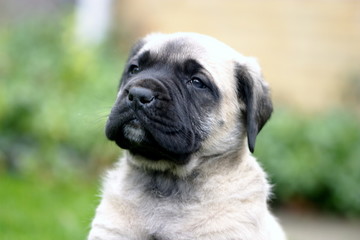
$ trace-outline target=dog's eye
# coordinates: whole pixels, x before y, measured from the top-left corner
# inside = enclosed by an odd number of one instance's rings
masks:
[[[137,73],[140,72],[140,68],[136,65],[135,66],[134,64],[130,66],[129,69],[129,73],[132,75]]]
[[[196,77],[193,77],[188,83],[195,87],[195,88],[199,88],[201,89],[206,88],[206,85],[201,81],[202,80]]]

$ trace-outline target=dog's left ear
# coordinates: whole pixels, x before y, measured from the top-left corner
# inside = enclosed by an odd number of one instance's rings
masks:
[[[249,149],[252,153],[254,152],[256,136],[260,131],[270,117],[273,110],[272,104],[270,96],[270,92],[267,84],[262,78],[259,66],[254,62],[256,69],[252,69],[253,66],[242,65],[240,64],[236,64],[235,71],[235,75],[237,82],[237,90],[239,99],[245,104],[245,109],[243,109],[243,114],[247,132],[248,144]]]

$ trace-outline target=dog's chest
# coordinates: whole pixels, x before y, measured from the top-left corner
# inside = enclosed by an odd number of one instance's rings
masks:
[[[259,231],[262,213],[266,207],[263,203],[265,198],[262,193],[263,181],[255,181],[253,174],[249,177],[243,173],[240,178],[238,174],[216,175],[204,181],[202,173],[184,179],[162,172],[131,171],[123,175],[121,189],[121,195],[117,197],[122,205],[122,209],[128,209],[124,216],[129,216],[133,219],[129,222],[128,229],[138,237],[133,239],[162,240],[216,239],[220,240],[239,239],[263,239],[262,237],[252,238]]]
[[[251,236],[255,231],[254,223],[242,223],[242,221],[248,221],[247,216],[244,218],[238,216],[236,208],[221,206],[218,204],[205,203],[178,205],[161,202],[158,202],[158,205],[147,212],[143,211],[145,232],[147,233],[145,239],[152,240],[171,240],[175,239],[179,240],[200,239],[198,240],[209,239],[225,240],[232,239],[251,239],[249,238],[241,238],[251,233]]]
[[[236,221],[238,209],[232,203],[220,202],[211,197],[206,200],[199,195],[199,191],[192,191],[192,187],[179,185],[174,183],[172,190],[166,185],[153,183],[152,187],[147,188],[148,193],[139,207],[140,216],[143,220],[143,227],[147,235],[144,239],[153,240],[172,240],[207,239],[212,235],[216,235],[218,240],[224,239],[228,239],[227,231],[233,234],[239,232],[239,222]],[[218,232],[222,233],[217,237]]]
[[[179,233],[179,231],[183,232],[185,231],[180,229],[184,226],[193,211],[191,210],[192,206],[196,206],[199,201],[198,197],[197,184],[194,180],[194,176],[183,179],[161,172],[152,172],[141,175],[141,182],[137,181],[138,185],[132,188],[137,194],[137,206],[134,206],[137,210],[140,219],[142,219],[145,230],[148,234],[145,239],[152,240],[162,240],[173,239],[175,232]]]

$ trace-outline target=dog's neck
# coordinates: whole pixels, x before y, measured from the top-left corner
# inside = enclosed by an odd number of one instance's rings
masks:
[[[164,171],[152,170],[140,168],[136,166],[131,166],[131,174],[128,175],[128,180],[131,180],[135,186],[140,189],[148,195],[154,198],[161,199],[171,199],[182,202],[191,200],[195,197],[193,193],[197,185],[197,178],[199,173],[195,171],[190,175],[181,178],[175,175],[169,171]]]
[[[135,176],[132,180],[134,185],[144,189],[142,190],[155,198],[172,198],[178,201],[189,201],[197,197],[193,194],[197,188],[202,186],[206,181],[209,181],[210,176],[218,176],[232,174],[231,171],[236,172],[244,164],[248,164],[242,161],[248,159],[249,152],[247,149],[243,151],[229,151],[221,153],[209,155],[206,155],[198,157],[194,155],[194,159],[191,160],[187,166],[177,166],[166,161],[160,162],[151,162],[138,156],[134,156],[128,153],[126,155],[125,159],[129,168],[128,177]]]
[[[183,179],[193,175],[195,172],[212,171],[212,169],[219,173],[221,169],[228,171],[231,169],[236,168],[237,165],[241,164],[241,159],[247,159],[246,156],[250,155],[250,152],[244,143],[235,150],[222,150],[215,152],[208,153],[206,152],[200,152],[193,154],[191,158],[186,165],[179,165],[170,161],[165,160],[153,161],[147,159],[143,157],[138,155],[134,155],[127,151],[125,153],[125,158],[128,162],[130,166],[145,172],[163,172],[178,178]]]

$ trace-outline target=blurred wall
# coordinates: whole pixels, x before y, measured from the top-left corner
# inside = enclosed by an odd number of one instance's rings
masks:
[[[50,20],[56,17],[60,17],[63,12],[60,12],[65,8],[72,5],[76,0],[18,0],[0,0],[0,27],[1,27],[7,24],[19,23],[46,16],[48,16]]]
[[[343,104],[342,98],[344,93],[340,91],[349,83],[348,78],[360,78],[360,1],[352,0],[310,0],[303,1],[285,0],[262,1],[240,0],[226,0],[222,1],[210,0],[122,0],[117,7],[117,20],[120,31],[139,37],[149,32],[158,31],[164,32],[193,31],[211,35],[227,43],[239,51],[246,55],[256,56],[261,63],[265,77],[272,87],[273,95],[278,104],[289,104],[305,110],[314,111],[330,108]]]

